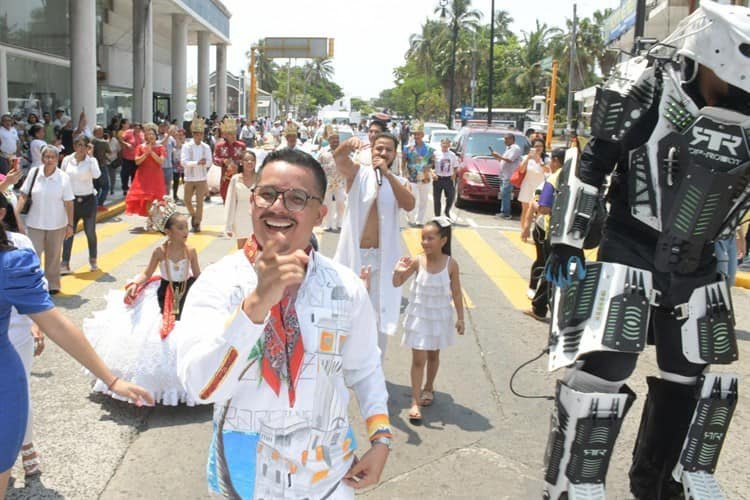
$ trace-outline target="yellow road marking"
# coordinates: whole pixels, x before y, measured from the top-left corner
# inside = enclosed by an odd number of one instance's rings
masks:
[[[98,265],[101,270],[90,272],[88,264],[80,267],[73,274],[61,277],[62,295],[76,295],[95,282],[107,272],[112,271],[141,251],[165,238],[161,233],[148,233],[135,236],[113,250],[98,258]],[[190,235],[187,242],[199,252],[216,239],[215,232],[220,231],[220,226],[206,226],[208,231]]]
[[[516,247],[534,261],[536,258],[536,248],[534,244],[523,242],[520,237],[520,233],[509,231],[502,231],[501,234],[513,243]],[[596,261],[597,257],[598,247],[592,249],[584,250],[584,254],[586,261]],[[534,242],[530,238],[529,242]]]
[[[529,239],[530,243],[526,243],[522,241],[519,232],[505,231],[501,231],[501,233],[505,238],[509,240],[520,250],[526,255],[533,260],[537,259],[536,258],[536,248],[534,244],[533,245],[533,240]]]
[[[526,293],[528,282],[500,257],[496,253],[475,231],[466,229],[454,229],[453,235],[477,263],[512,305],[517,309],[527,309],[529,303]]]
[[[422,252],[421,243],[421,230],[417,229],[413,229],[404,229],[401,234],[404,241],[411,256],[414,257]],[[463,287],[462,288],[462,292],[464,304],[467,309],[472,309],[475,307],[473,302]]]
[[[96,233],[98,241],[99,241],[112,236],[130,227],[130,224],[125,222],[118,223],[112,223],[97,225]],[[71,257],[83,251],[87,251],[88,247],[86,236],[82,231],[75,236],[72,249]]]

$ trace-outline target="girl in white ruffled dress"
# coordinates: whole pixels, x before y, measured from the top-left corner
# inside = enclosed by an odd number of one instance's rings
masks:
[[[84,319],[83,330],[99,355],[117,376],[141,385],[153,394],[156,402],[166,405],[195,404],[187,394],[177,376],[176,357],[178,330],[173,331],[182,309],[188,290],[200,273],[196,249],[187,244],[189,230],[186,216],[175,212],[173,203],[165,197],[154,218],[156,227],[167,236],[166,242],[154,249],[148,267],[125,286],[125,290],[112,290],[107,297],[107,307],[102,311],[95,312],[93,318]],[[120,399],[100,381],[96,381],[92,391],[108,394]],[[153,276],[158,266],[161,275]]]
[[[454,331],[460,335],[464,335],[463,306],[458,264],[451,256],[451,223],[446,217],[440,217],[428,222],[423,228],[421,242],[423,253],[416,258],[402,257],[394,270],[393,285],[399,288],[412,274],[417,273],[410,289],[409,303],[405,314],[402,344],[412,348],[411,382],[412,386],[412,397],[409,418],[414,422],[422,421],[420,406],[430,406],[434,398],[434,382],[438,371],[440,350],[454,343]],[[458,319],[454,323],[453,306],[455,306]]]

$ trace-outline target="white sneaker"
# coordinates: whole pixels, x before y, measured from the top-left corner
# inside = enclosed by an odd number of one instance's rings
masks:
[[[72,272],[69,266],[70,265],[61,265],[60,275],[63,276],[72,274]]]
[[[535,298],[536,290],[530,288],[527,290],[527,294],[526,294],[529,300],[533,300],[534,296]]]

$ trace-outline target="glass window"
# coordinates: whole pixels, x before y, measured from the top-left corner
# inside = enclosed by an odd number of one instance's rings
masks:
[[[41,118],[41,112],[52,112],[58,107],[69,108],[71,99],[70,82],[70,68],[34,61],[20,57],[7,55],[9,108],[13,114],[18,113],[24,116],[31,112],[36,112]]]
[[[42,0],[24,0],[22,1],[2,1],[3,14],[0,18],[0,42],[24,48],[65,57],[70,57],[68,10],[69,1],[57,0],[52,1]]]
[[[121,89],[110,87],[101,87],[98,108],[102,108],[103,116],[97,116],[97,119],[100,124],[108,124],[114,116],[121,116],[130,119],[132,115],[133,101],[133,97],[132,90],[126,89]]]

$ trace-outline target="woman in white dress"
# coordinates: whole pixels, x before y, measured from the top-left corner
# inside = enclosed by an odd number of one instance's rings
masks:
[[[242,249],[252,231],[252,222],[250,214],[250,204],[251,190],[255,180],[256,155],[251,151],[245,151],[239,167],[239,172],[232,177],[228,186],[225,210],[225,234],[236,239],[237,249]]]
[[[154,202],[159,208],[157,216],[153,215],[157,229],[167,235],[167,241],[155,249],[146,270],[129,283],[124,290],[113,290],[109,292],[105,309],[84,320],[83,330],[100,357],[104,359],[115,375],[127,380],[137,380],[152,393],[156,402],[166,405],[195,404],[185,391],[177,375],[176,362],[177,341],[175,337],[180,331],[173,331],[185,301],[188,290],[200,273],[196,250],[186,243],[189,232],[186,216],[175,212],[175,207],[171,199],[165,197],[163,202]],[[103,382],[96,380],[92,391],[108,394],[117,399],[123,399],[111,392]],[[152,276],[158,266],[161,276]]]
[[[545,156],[545,146],[543,140],[537,139],[533,141],[530,151],[523,160],[520,166],[521,172],[525,171],[525,175],[521,185],[518,197],[518,201],[522,203],[521,226],[522,234],[526,234],[524,230],[528,224],[528,211],[536,189],[544,180],[547,167]]]

